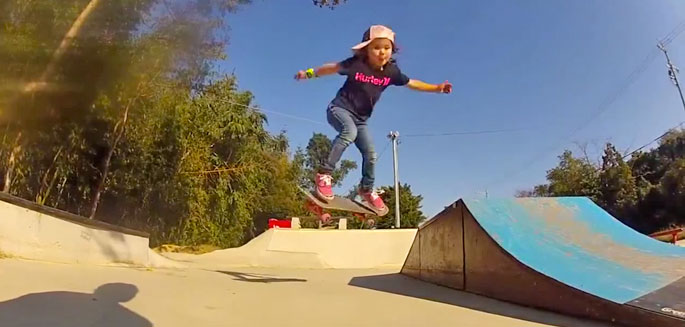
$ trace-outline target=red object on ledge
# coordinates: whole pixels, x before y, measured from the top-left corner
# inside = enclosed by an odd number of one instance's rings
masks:
[[[684,228],[676,228],[674,229],[668,230],[660,232],[650,234],[649,236],[653,237],[668,236],[666,235],[671,236],[670,244],[671,243],[675,244],[679,239],[678,236],[679,234],[684,232],[685,230]]]
[[[291,221],[289,220],[269,219],[268,223],[268,227],[269,229],[274,228],[291,228]]]

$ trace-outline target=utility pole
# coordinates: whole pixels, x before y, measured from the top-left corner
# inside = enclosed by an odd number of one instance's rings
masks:
[[[679,69],[673,65],[668,55],[667,49],[666,49],[664,44],[661,41],[657,46],[665,55],[667,61],[668,73],[669,77],[677,88],[683,105],[683,109],[685,110],[685,99],[682,92],[677,76]]]
[[[400,211],[399,190],[398,167],[397,144],[397,139],[400,133],[392,130],[388,136],[391,139],[393,148],[393,161],[394,177],[395,199],[395,227],[400,229]]]

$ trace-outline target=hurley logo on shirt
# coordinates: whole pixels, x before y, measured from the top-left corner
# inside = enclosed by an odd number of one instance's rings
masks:
[[[392,80],[388,77],[381,78],[377,78],[374,76],[369,76],[364,74],[358,71],[355,75],[355,80],[361,82],[366,83],[370,83],[375,85],[379,85],[386,86],[390,84],[390,80]]]

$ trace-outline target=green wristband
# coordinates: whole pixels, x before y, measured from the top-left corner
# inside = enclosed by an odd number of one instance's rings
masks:
[[[310,68],[305,71],[307,78],[311,78],[316,77],[316,75],[313,69],[311,68]]]

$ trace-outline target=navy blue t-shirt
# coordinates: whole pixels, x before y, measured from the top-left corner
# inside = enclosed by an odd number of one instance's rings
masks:
[[[379,99],[383,91],[390,85],[403,86],[409,82],[409,78],[404,74],[394,62],[387,63],[382,71],[374,69],[367,64],[363,59],[356,57],[351,57],[339,63],[341,68],[338,73],[347,77],[344,85],[340,88],[332,102],[333,105],[341,107],[350,111],[356,115],[360,120],[366,120],[370,117],[376,103]]]

